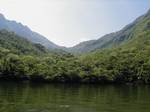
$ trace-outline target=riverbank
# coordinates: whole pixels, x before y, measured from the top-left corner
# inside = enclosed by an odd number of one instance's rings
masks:
[[[105,85],[109,84],[113,84],[117,85],[118,84],[133,85],[141,85],[139,84],[144,85],[142,84],[149,85],[150,83],[150,82],[146,82],[143,80],[126,81],[120,80],[110,80],[102,79],[104,80],[100,79],[93,78],[89,77],[91,78],[86,78],[84,79],[78,78],[78,81],[77,79],[75,80],[76,79],[69,80],[69,78],[60,77],[58,78],[59,77],[49,80],[51,79],[45,79],[41,77],[16,77],[12,76],[14,77],[0,77],[0,81],[4,81],[3,82],[5,81],[18,82],[37,83],[45,83],[52,84],[50,83],[55,84],[98,84],[98,85],[100,84]]]

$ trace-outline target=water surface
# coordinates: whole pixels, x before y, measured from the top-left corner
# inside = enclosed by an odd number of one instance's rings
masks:
[[[1,81],[0,86],[0,112],[150,112],[150,86],[133,86],[121,85],[117,86],[111,85],[104,86],[104,85],[99,86],[93,85],[64,85],[60,84],[56,85],[52,84],[33,84],[11,83],[2,83]]]

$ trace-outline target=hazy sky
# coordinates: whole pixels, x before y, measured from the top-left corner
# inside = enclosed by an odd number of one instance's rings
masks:
[[[0,0],[0,13],[5,14],[6,18],[11,20],[15,20],[24,24],[25,25],[29,26],[32,30],[37,32],[45,36],[50,40],[54,42],[59,45],[66,46],[72,46],[82,41],[99,38],[105,34],[113,32],[118,30],[125,26],[127,24],[131,22],[136,18],[142,14],[146,13],[146,12],[150,7],[150,0]]]

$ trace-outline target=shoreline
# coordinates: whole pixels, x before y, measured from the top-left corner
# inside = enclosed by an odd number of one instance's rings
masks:
[[[73,82],[69,81],[64,81],[48,80],[42,79],[38,80],[26,78],[6,77],[0,77],[0,81],[5,82],[9,82],[7,81],[12,82],[14,82],[19,83],[17,82],[22,83],[33,83],[38,84],[36,83],[40,84],[38,83],[45,84],[43,83],[48,84],[75,84],[79,85],[77,84],[81,85],[79,84],[90,85],[150,85],[149,81],[148,83],[147,83],[142,80],[138,80],[130,82],[128,81],[124,82],[126,81],[121,81],[123,82],[119,81],[118,82],[116,81],[95,81],[97,82],[92,81],[92,82],[88,80],[88,81],[85,82],[81,80],[79,81],[71,81]]]

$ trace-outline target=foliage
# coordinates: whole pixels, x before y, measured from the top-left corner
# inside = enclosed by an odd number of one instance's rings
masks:
[[[139,22],[134,25],[134,30],[132,30],[132,36],[128,41],[124,41],[124,43],[117,47],[107,48],[109,49],[103,49],[92,52],[78,56],[74,56],[68,53],[61,52],[55,53],[49,51],[39,44],[34,44],[25,39],[19,37],[13,33],[8,32],[4,30],[0,32],[0,78],[9,79],[27,80],[34,81],[60,82],[61,83],[120,83],[143,83],[150,84],[150,28],[149,26],[150,16],[146,15],[135,22]],[[128,26],[129,29],[133,28],[133,26]],[[119,38],[114,38],[117,39]]]

